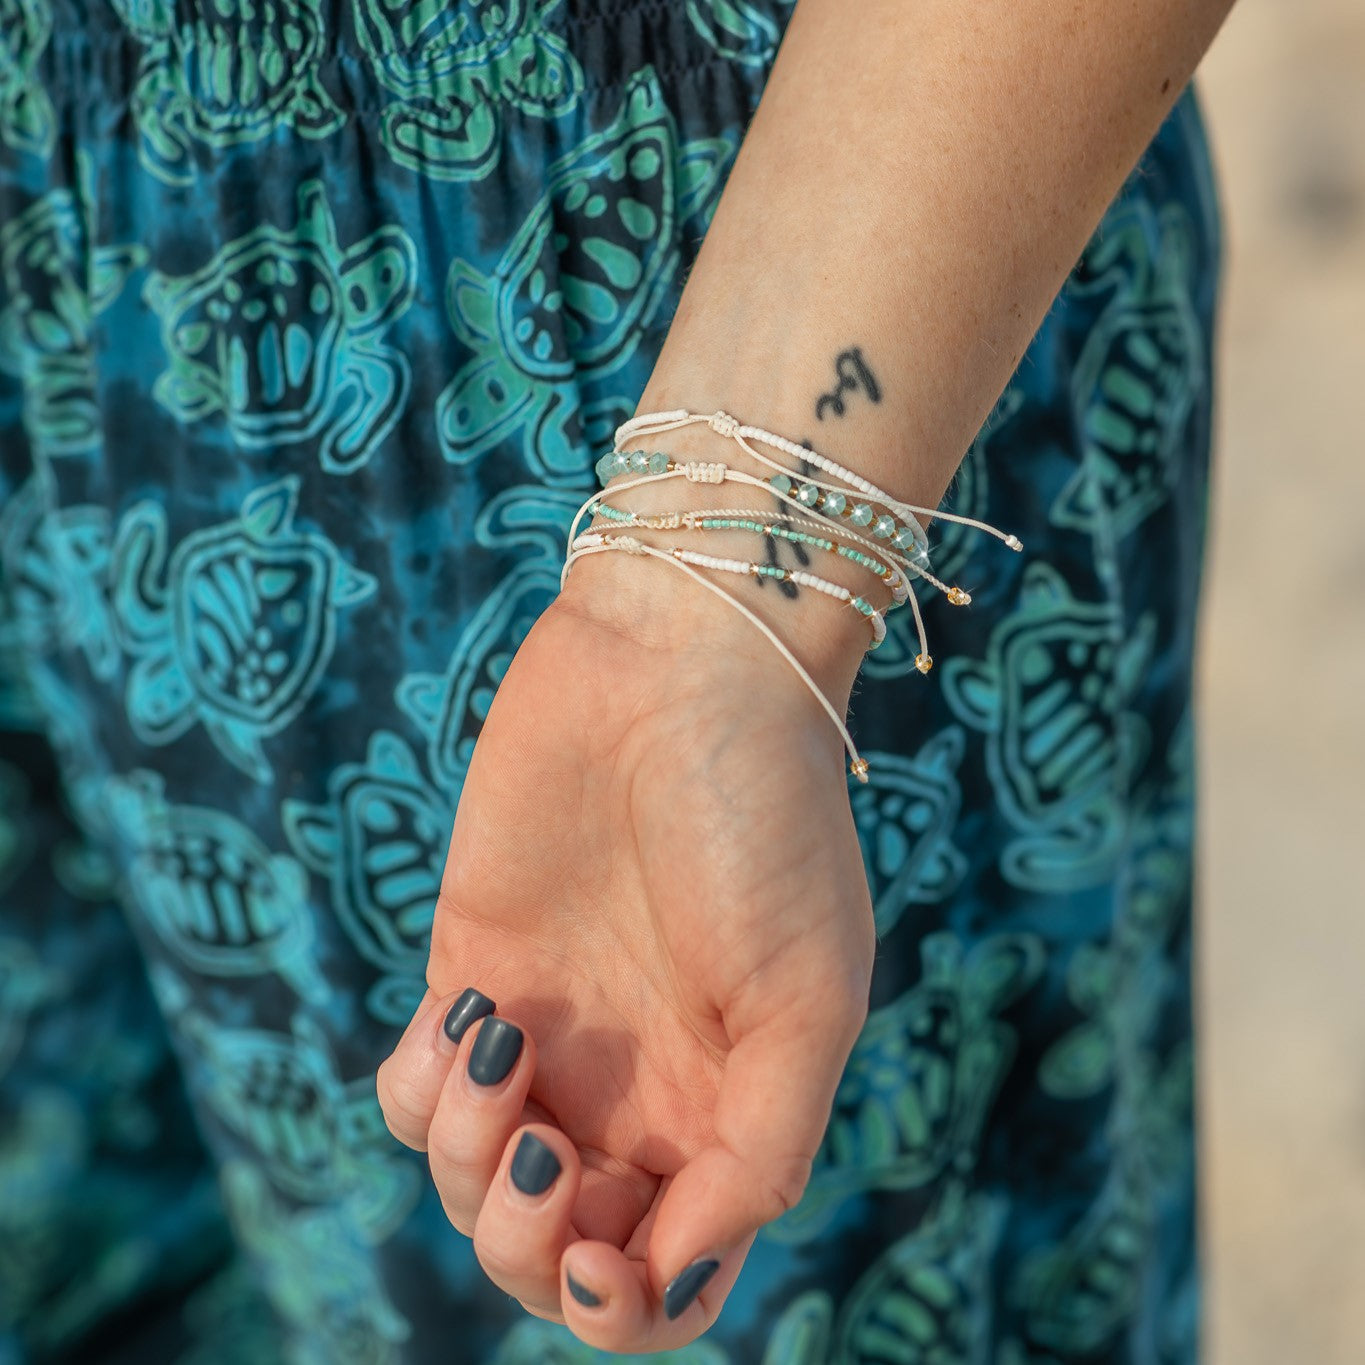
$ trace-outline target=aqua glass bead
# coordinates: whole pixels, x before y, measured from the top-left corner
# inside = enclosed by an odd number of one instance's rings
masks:
[[[634,472],[642,473],[646,472],[648,465],[648,457],[646,453],[642,451],[635,451],[630,454],[629,460],[630,460],[629,468]]]
[[[822,491],[812,484],[803,484],[796,494],[796,499],[808,507],[814,507],[819,502]]]
[[[629,466],[629,461],[627,453],[622,451],[613,452],[611,468],[614,474],[625,472]]]
[[[825,513],[832,516],[839,516],[847,505],[847,501],[843,494],[836,492],[826,492],[822,500],[822,507]]]
[[[665,452],[655,451],[648,456],[648,471],[652,474],[661,474],[667,471],[669,457]]]
[[[896,524],[893,518],[885,514],[878,516],[872,527],[872,532],[875,537],[882,539],[886,539],[892,536],[896,530]]]
[[[874,511],[872,506],[866,503],[857,503],[852,508],[849,519],[852,523],[862,526],[868,525],[873,521]]]
[[[770,478],[769,482],[779,493],[786,494],[790,493],[792,486],[792,481],[786,474],[779,474]]]
[[[919,543],[916,533],[913,527],[909,525],[905,525],[898,530],[892,540],[893,546],[899,549],[907,550]]]
[[[904,557],[916,569],[922,571],[928,571],[932,568],[926,547],[917,543],[914,547],[907,550]]]

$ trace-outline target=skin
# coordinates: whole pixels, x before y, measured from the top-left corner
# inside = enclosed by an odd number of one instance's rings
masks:
[[[669,566],[609,552],[581,560],[513,658],[481,732],[459,802],[435,921],[425,999],[377,1077],[380,1102],[394,1136],[427,1155],[445,1207],[493,1280],[534,1314],[566,1323],[587,1344],[624,1353],[677,1348],[714,1322],[757,1230],[801,1197],[846,1058],[865,1019],[876,940],[840,737],[802,682],[747,620]],[[722,409],[813,445],[909,501],[934,507],[1107,206],[1184,86],[1230,7],[1230,0],[1086,5],[1049,0],[862,0],[801,0],[638,411]],[[869,638],[867,623],[833,600],[765,579],[723,583],[776,629],[843,714]],[[454,1047],[440,1026],[451,1003],[473,985],[526,1034],[518,1064],[497,1086],[476,1086],[465,1069],[482,1023]],[[810,569],[867,592],[864,569],[742,532],[707,532],[706,550]],[[764,504],[752,491],[675,482],[633,489],[622,501],[636,509]],[[542,1195],[525,1196],[508,1179],[512,1153],[528,1128],[558,1156],[562,1172]],[[749,469],[737,447],[700,427],[645,441],[683,458],[727,459]],[[720,1269],[676,1320],[663,1314],[664,1287],[697,1258],[718,1258]],[[568,1292],[567,1274],[601,1301],[585,1307]],[[641,532],[661,545],[678,533]]]

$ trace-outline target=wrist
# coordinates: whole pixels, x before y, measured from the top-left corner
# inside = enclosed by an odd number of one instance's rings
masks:
[[[676,652],[690,641],[704,641],[704,648],[739,651],[789,675],[799,685],[795,673],[756,625],[681,568],[652,556],[608,551],[577,557],[565,580],[564,606],[655,649]],[[795,656],[832,704],[846,713],[849,695],[871,640],[871,622],[847,604],[806,586],[794,589],[770,577],[751,577],[691,566],[692,571],[755,614]],[[702,531],[627,528],[598,516],[591,529],[630,534],[663,550],[677,544],[707,554],[768,563],[772,545],[786,567],[803,567],[864,596],[881,610],[891,595],[866,569],[839,556],[816,550],[802,563],[791,556],[791,543],[767,541],[756,532],[732,527]],[[732,482],[704,486],[679,478],[644,483],[612,499],[615,506],[640,512],[752,506],[759,515],[771,513],[777,504],[756,487]],[[699,427],[659,436],[659,446],[678,459],[730,460],[746,469],[752,463],[732,444]]]

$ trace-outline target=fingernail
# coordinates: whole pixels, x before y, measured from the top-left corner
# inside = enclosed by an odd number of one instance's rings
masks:
[[[567,1286],[572,1297],[580,1304],[586,1307],[595,1307],[600,1306],[601,1300],[598,1296],[575,1280],[571,1273],[566,1271]]]
[[[471,1025],[479,1019],[495,1013],[495,1003],[474,988],[467,988],[453,1004],[445,1017],[444,1032],[457,1046]]]
[[[664,1291],[663,1302],[665,1314],[670,1320],[675,1319],[694,1301],[719,1267],[719,1261],[714,1259],[699,1259],[688,1266],[673,1279]]]
[[[561,1164],[551,1149],[530,1132],[522,1134],[510,1167],[510,1177],[516,1188],[527,1195],[536,1196],[541,1194],[551,1186],[561,1171]]]
[[[487,1018],[481,1027],[469,1055],[467,1071],[471,1079],[480,1086],[491,1086],[497,1084],[509,1074],[521,1051],[523,1044],[523,1034],[519,1028],[505,1020],[495,1016]]]

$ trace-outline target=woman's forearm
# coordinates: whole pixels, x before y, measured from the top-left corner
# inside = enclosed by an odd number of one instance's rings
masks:
[[[1054,0],[800,0],[638,410],[719,408],[827,452],[908,503],[935,506],[1113,197],[1170,110],[1231,6],[1232,0],[1146,0],[1142,3]],[[745,591],[745,602],[794,641],[833,699],[848,697],[868,632],[863,621],[804,590],[780,595],[756,581]],[[602,582],[636,622],[662,585],[609,554],[579,579],[579,589],[590,597]],[[630,503],[645,508],[729,501],[751,491],[728,484],[707,490],[673,484],[631,490]],[[670,451],[750,467],[742,452],[702,427],[669,434]],[[863,592],[863,570],[831,558],[820,570]],[[731,546],[713,552],[748,554],[738,531]]]
[[[908,500],[935,505],[1109,203],[1184,87],[1233,0],[1153,0],[1121,4],[1082,0],[799,0],[762,97],[640,408],[720,406],[853,461],[867,476]],[[860,375],[859,359],[876,381],[880,401],[873,402]]]

